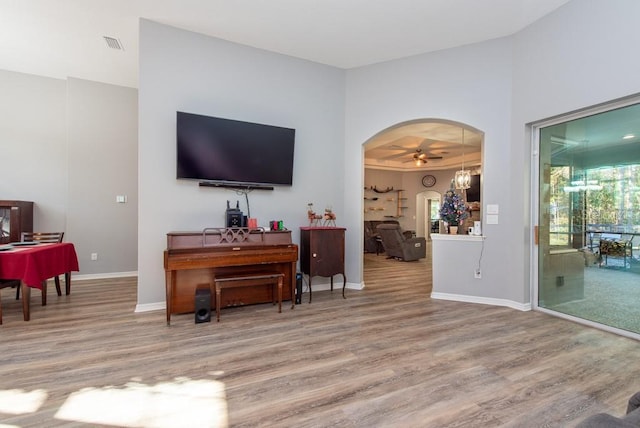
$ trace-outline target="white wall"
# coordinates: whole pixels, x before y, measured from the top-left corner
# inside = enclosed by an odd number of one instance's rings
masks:
[[[68,168],[66,138],[66,81],[62,80],[0,70],[0,143],[0,200],[25,200],[34,202],[34,230],[53,231],[66,231],[68,197],[67,190],[67,174]]]
[[[68,191],[69,197],[66,241],[74,242],[82,274],[127,273],[137,271],[137,205],[138,199],[137,174],[137,90],[130,88],[70,78],[68,82]],[[127,196],[127,203],[116,203],[116,195]],[[92,261],[90,257],[91,253],[98,253],[98,260]]]
[[[483,169],[484,174],[483,195],[485,203],[499,204],[501,211],[500,225],[487,226],[485,232],[489,237],[486,242],[485,264],[494,267],[483,273],[483,284],[467,291],[474,295],[514,299],[521,299],[521,289],[513,290],[513,283],[505,283],[503,266],[508,266],[511,256],[509,246],[504,244],[512,239],[509,222],[514,210],[510,203],[512,189],[508,184],[508,176],[521,172],[521,164],[516,166],[509,163],[512,51],[511,39],[506,38],[483,43],[399,60],[347,71],[346,137],[345,156],[351,163],[345,174],[346,191],[345,204],[349,223],[347,227],[353,229],[362,221],[361,199],[348,196],[361,194],[362,182],[362,145],[371,137],[390,126],[404,121],[429,118],[450,120],[465,123],[485,133]],[[351,278],[362,273],[362,258],[358,257],[347,274]],[[362,239],[349,241],[347,253],[361,254]],[[453,270],[458,269],[451,260]]]
[[[6,71],[0,71],[0,134],[2,167],[0,171],[0,199],[21,199],[35,202],[34,229],[42,231],[65,231],[65,241],[74,243],[78,255],[81,275],[118,275],[136,273],[137,262],[137,90],[72,78],[63,80]],[[130,203],[123,205],[115,203],[116,194],[127,194]],[[89,261],[91,252],[98,252],[98,261]]]
[[[224,227],[224,213],[227,200],[240,200],[240,208],[246,212],[245,200],[233,191],[198,187],[197,182],[176,180],[175,136],[176,110],[287,127],[296,129],[293,187],[277,187],[274,191],[255,191],[249,195],[252,218],[257,216],[259,225],[266,225],[269,220],[282,219],[286,227],[293,230],[293,242],[299,243],[299,227],[307,225],[306,207],[311,201],[318,210],[332,204],[339,226],[344,224],[345,213],[343,208],[344,132],[344,71],[330,67],[252,48],[143,20],[140,25],[139,202],[138,309],[143,310],[165,303],[163,252],[166,247],[166,232],[178,230],[201,230],[206,227]],[[357,231],[347,231],[347,235],[359,236]]]
[[[521,303],[530,302],[530,183],[530,144],[526,131],[528,123],[639,92],[640,59],[635,53],[640,41],[635,22],[640,13],[640,2],[633,0],[574,0],[512,37],[400,60],[349,71],[347,75],[347,145],[345,152],[348,158],[361,156],[361,145],[374,134],[396,123],[424,117],[449,119],[466,123],[485,132],[483,168],[483,204],[499,204],[499,225],[484,225],[485,243],[482,280],[464,282],[462,288],[457,283],[456,294]],[[359,172],[347,172],[347,194],[358,192],[360,187]],[[351,218],[356,218],[360,208],[355,203],[345,206]],[[450,260],[444,270],[455,271],[457,261]]]
[[[637,19],[640,15],[640,3],[636,0],[574,0],[516,35],[514,39],[514,76],[511,130],[511,144],[508,163],[519,166],[522,171],[512,176],[512,206],[516,209],[512,231],[515,238],[514,253],[518,253],[513,263],[514,272],[522,275],[514,277],[525,301],[529,300],[530,250],[530,204],[530,141],[526,133],[526,124],[640,92],[640,58],[637,53],[640,42],[640,34],[637,30]]]

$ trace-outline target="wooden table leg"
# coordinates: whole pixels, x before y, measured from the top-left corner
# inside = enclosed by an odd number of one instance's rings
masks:
[[[221,287],[217,284],[215,284],[216,304],[216,317],[218,323],[219,321],[220,315],[220,311],[221,291]]]
[[[23,315],[24,321],[30,321],[30,301],[31,287],[27,286],[22,280],[20,285],[22,293],[22,297]]]
[[[71,282],[71,272],[67,272],[63,275],[65,275],[65,294],[68,295],[70,294]]]
[[[56,291],[58,296],[61,296],[61,292],[60,283],[59,275],[56,275],[54,278],[54,282],[56,287]]]
[[[41,298],[42,306],[46,306],[47,300],[47,280],[44,280],[42,283],[41,294]]]
[[[290,277],[291,277],[290,283],[291,293],[291,309],[294,309],[295,306],[296,296],[295,292],[296,288],[297,275],[295,266],[296,268],[295,262],[292,266],[291,273]]]
[[[344,272],[342,273],[343,277],[343,284],[342,295],[345,300],[346,298],[345,294],[346,282],[346,276]]]
[[[172,298],[172,290],[175,283],[175,271],[166,271],[165,274],[166,299],[166,317],[167,325],[170,325],[170,321],[172,309],[172,304],[171,306]]]
[[[283,275],[279,276],[277,280],[278,294],[279,313],[281,313],[282,305],[282,293],[283,279]]]

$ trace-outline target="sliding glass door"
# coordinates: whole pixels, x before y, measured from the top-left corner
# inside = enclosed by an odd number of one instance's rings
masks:
[[[537,307],[640,335],[640,104],[632,104],[591,115],[560,122],[538,128],[539,146],[537,258],[538,262]]]

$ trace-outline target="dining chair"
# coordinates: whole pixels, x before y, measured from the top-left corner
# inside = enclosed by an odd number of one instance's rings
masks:
[[[21,237],[22,242],[54,243],[58,243],[62,242],[64,236],[64,232],[22,232]],[[42,306],[46,305],[47,280],[44,280],[42,286]],[[59,276],[55,276],[54,280],[58,296],[62,296],[61,290]],[[68,274],[65,274],[66,294],[69,294],[69,285],[70,278],[68,278]],[[20,292],[20,286],[18,286],[16,293],[16,300],[19,300]]]

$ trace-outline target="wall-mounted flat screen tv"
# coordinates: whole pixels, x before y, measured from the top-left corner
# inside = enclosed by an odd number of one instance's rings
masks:
[[[481,175],[471,175],[470,188],[466,190],[466,202],[480,202],[481,200],[480,187]]]
[[[182,112],[177,112],[177,179],[191,179],[214,183],[248,185],[292,185],[295,133],[294,129]]]

